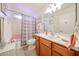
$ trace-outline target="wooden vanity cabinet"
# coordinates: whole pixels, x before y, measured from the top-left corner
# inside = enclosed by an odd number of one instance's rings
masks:
[[[40,47],[40,37],[36,36],[35,35],[36,44],[35,42],[36,47],[36,51],[37,55],[41,55],[39,54],[40,50],[39,52],[40,48],[39,45]]]
[[[40,38],[40,55],[43,56],[51,56],[51,42],[43,38]]]
[[[64,46],[52,41],[46,39],[38,36],[35,36],[36,42],[36,51],[38,55],[43,56],[79,56],[79,51],[71,50],[73,49],[69,50],[67,50],[69,49]]]

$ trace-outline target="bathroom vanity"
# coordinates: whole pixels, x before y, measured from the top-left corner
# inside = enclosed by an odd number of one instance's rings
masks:
[[[63,44],[67,41],[64,41],[60,39],[56,38],[58,39],[51,37],[53,36],[49,37],[48,36],[41,34],[35,34],[35,36],[34,36],[36,40],[36,51],[39,56],[79,56],[79,49],[74,47],[73,49],[69,49]]]

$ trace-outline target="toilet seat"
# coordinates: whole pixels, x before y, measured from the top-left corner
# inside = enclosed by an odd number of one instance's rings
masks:
[[[36,44],[35,43],[35,39],[29,39],[28,41],[27,39],[27,44],[30,45]]]

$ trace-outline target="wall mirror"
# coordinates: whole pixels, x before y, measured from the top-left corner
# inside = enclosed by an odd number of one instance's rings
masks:
[[[45,26],[44,30],[50,32],[54,33],[52,32],[58,33],[62,32],[63,33],[67,33],[68,34],[74,31],[74,27],[76,22],[76,4],[74,3],[64,3],[64,5],[63,3],[59,9],[55,8],[57,9],[54,11],[51,12],[53,13],[46,13],[43,18],[44,22],[44,28]],[[79,5],[79,4],[78,3],[78,5]],[[78,20],[78,22],[79,22],[79,21]]]

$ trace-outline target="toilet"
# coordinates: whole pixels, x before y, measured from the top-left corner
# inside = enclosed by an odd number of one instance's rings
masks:
[[[28,41],[27,39],[28,50],[31,50],[35,48],[34,43],[35,45],[35,39],[29,39]]]

